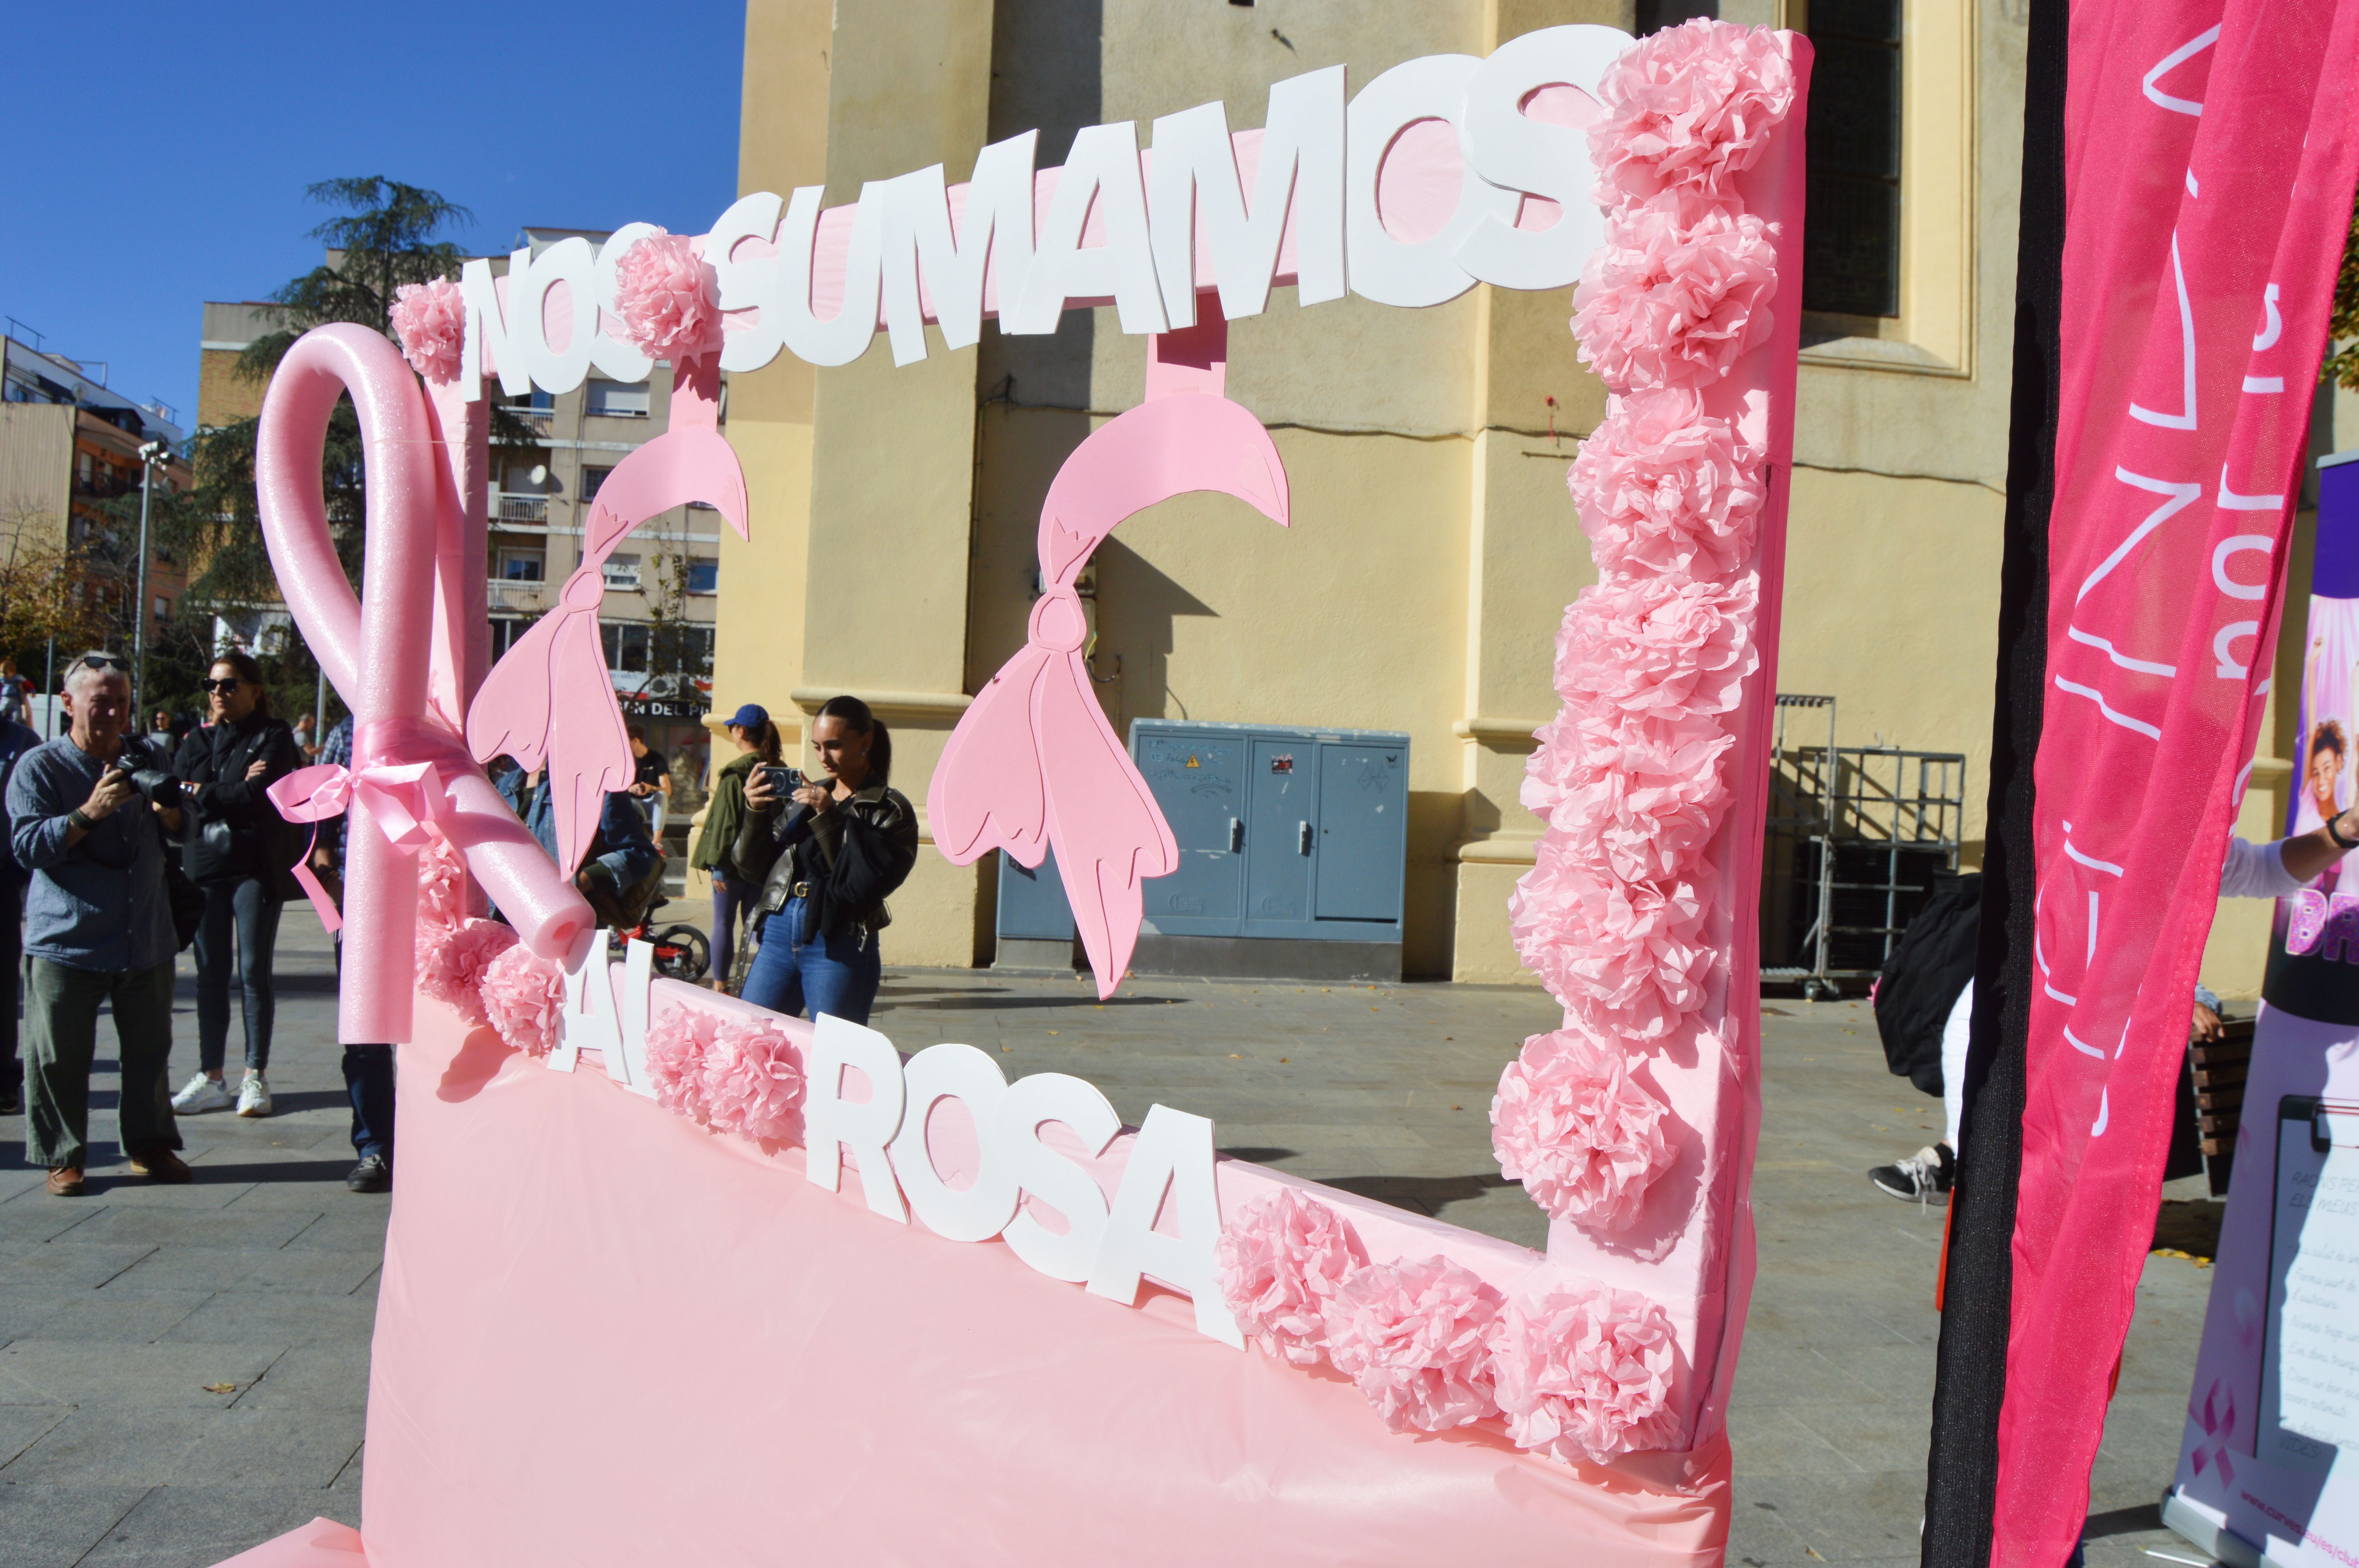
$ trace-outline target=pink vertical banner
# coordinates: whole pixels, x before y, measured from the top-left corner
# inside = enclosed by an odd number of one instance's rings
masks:
[[[2106,1403],[2151,1231],[2195,982],[2228,834],[2260,721],[2314,386],[2359,158],[2351,103],[2359,5],[2277,5],[2248,0],[2090,0],[2071,6],[2064,155],[2067,187],[2055,501],[2049,523],[2046,677],[2032,849],[2038,896],[1993,1562],[2055,1568],[2079,1541]]]

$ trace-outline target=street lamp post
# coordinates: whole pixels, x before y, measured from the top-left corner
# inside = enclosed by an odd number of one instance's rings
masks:
[[[147,568],[149,546],[149,517],[153,474],[158,465],[168,460],[169,449],[163,441],[149,441],[138,449],[143,466],[141,506],[136,578],[134,672],[132,701],[133,731],[139,734],[145,697],[145,660],[148,612]]]

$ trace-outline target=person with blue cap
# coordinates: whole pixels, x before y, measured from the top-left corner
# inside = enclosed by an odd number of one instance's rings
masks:
[[[748,702],[738,708],[724,726],[739,754],[721,767],[713,782],[702,827],[690,858],[690,866],[710,872],[712,887],[712,972],[715,989],[728,990],[740,922],[752,913],[760,881],[736,865],[734,850],[745,813],[745,785],[754,767],[782,762],[779,732],[763,706]]]

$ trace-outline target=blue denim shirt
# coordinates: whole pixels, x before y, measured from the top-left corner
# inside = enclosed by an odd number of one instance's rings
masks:
[[[178,949],[164,881],[165,860],[162,827],[146,801],[134,796],[70,849],[68,815],[85,802],[105,769],[65,735],[25,752],[8,778],[5,797],[13,854],[31,874],[25,917],[25,952],[72,968],[115,973],[140,971],[170,962]]]
[[[662,859],[636,799],[626,792],[609,792],[604,798],[597,834],[588,857],[608,869],[618,888],[629,889],[647,877]],[[553,861],[558,858],[553,803],[545,772],[540,784],[526,800],[525,773],[512,768],[493,781]]]

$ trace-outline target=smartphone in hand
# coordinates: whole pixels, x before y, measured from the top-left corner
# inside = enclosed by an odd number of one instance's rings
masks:
[[[765,779],[773,796],[782,803],[790,802],[797,792],[805,787],[807,781],[799,770],[781,764],[758,765],[755,772]]]

